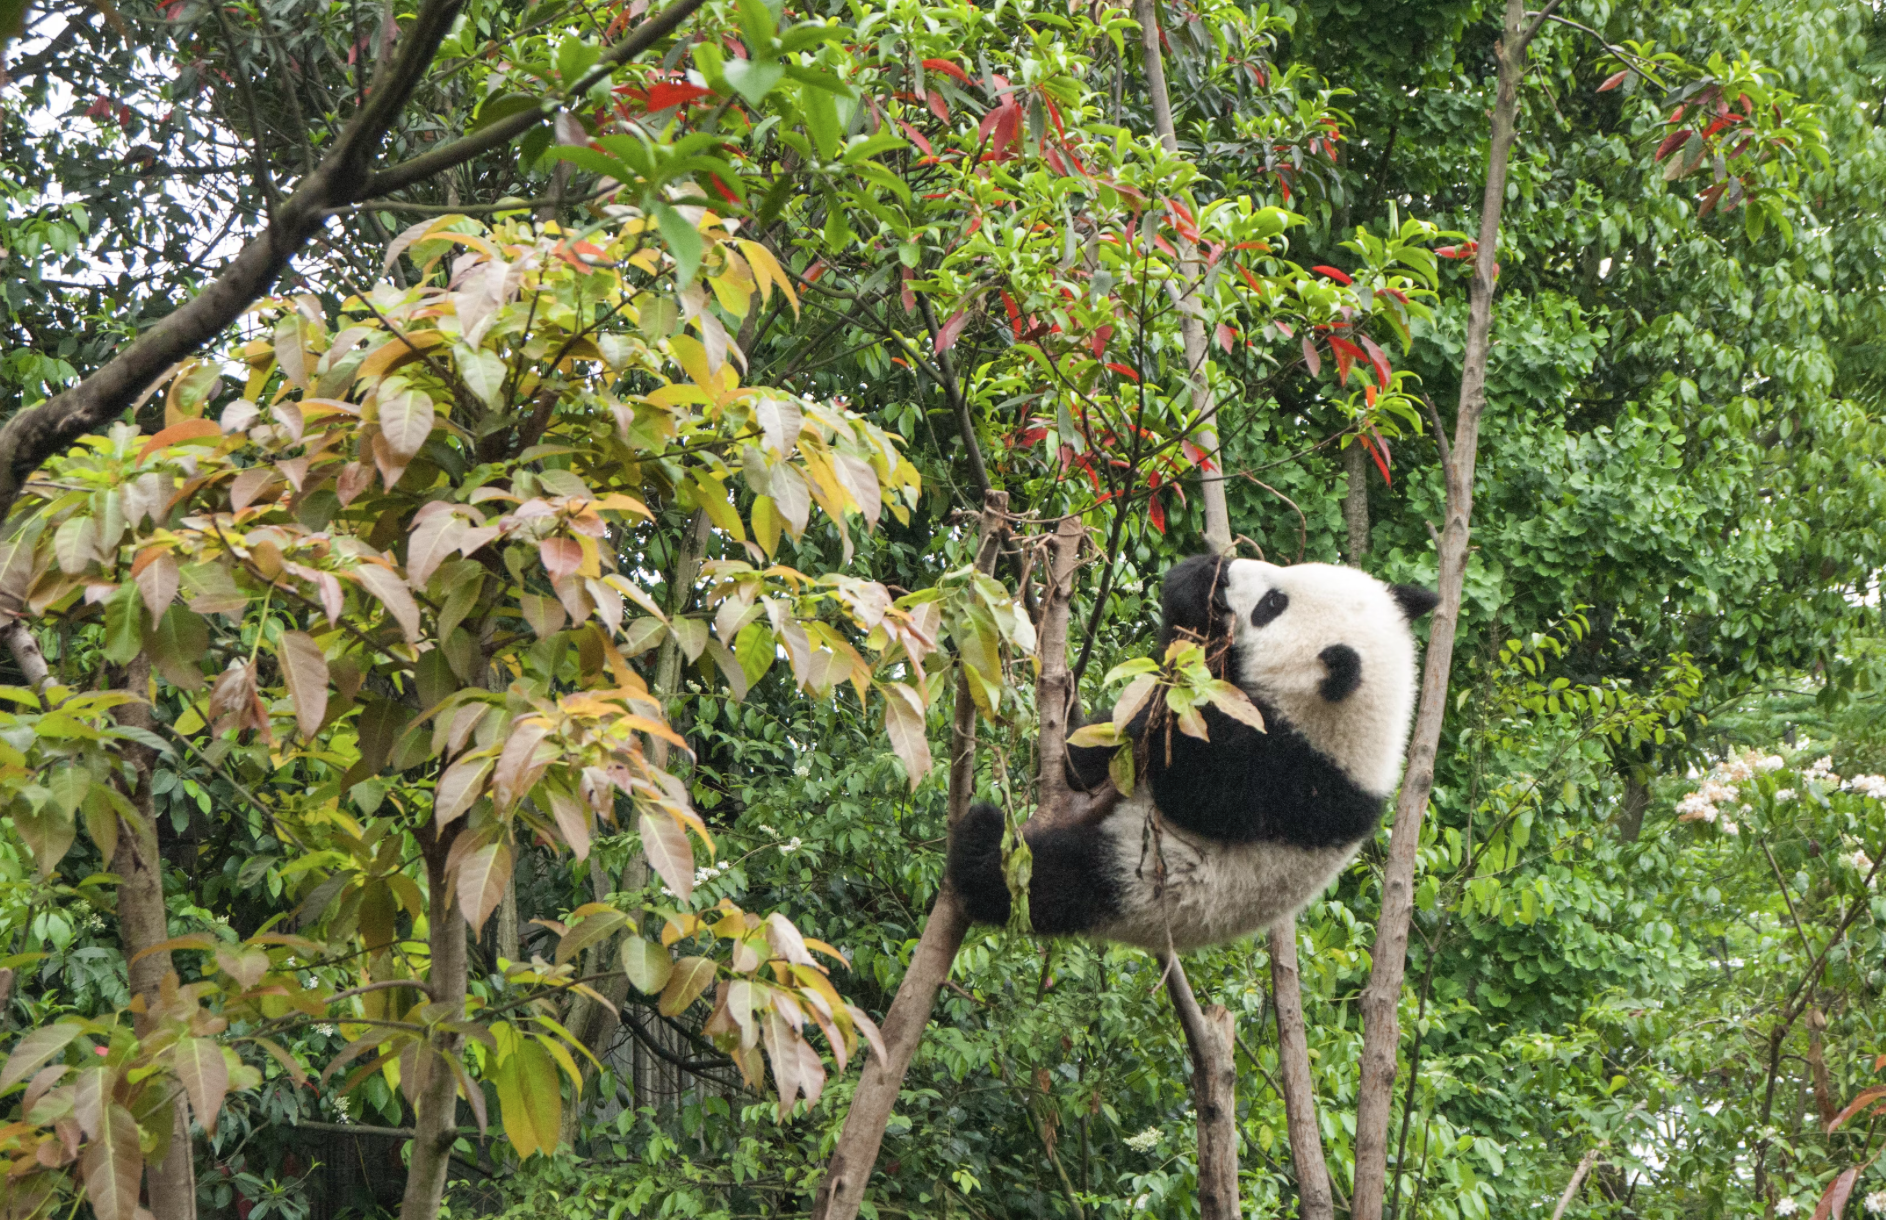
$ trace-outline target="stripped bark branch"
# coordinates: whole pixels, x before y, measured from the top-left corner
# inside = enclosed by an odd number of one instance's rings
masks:
[[[1314,1088],[1308,1060],[1306,1023],[1303,1016],[1294,917],[1286,917],[1271,926],[1268,936],[1273,998],[1278,1020],[1280,1084],[1285,1103],[1289,1141],[1297,1175],[1300,1220],[1333,1220],[1334,1210],[1330,1182],[1316,1114]]]
[[[1405,971],[1421,827],[1431,792],[1445,711],[1467,559],[1479,428],[1484,407],[1500,223],[1528,41],[1538,22],[1528,23],[1524,0],[1507,0],[1504,16],[1504,35],[1497,49],[1498,81],[1490,135],[1487,172],[1474,271],[1455,432],[1445,466],[1446,516],[1438,547],[1438,604],[1432,616],[1418,713],[1409,746],[1406,772],[1397,801],[1370,979],[1361,999],[1364,1033],[1358,1090],[1355,1175],[1351,1220],[1381,1220],[1385,1199],[1387,1142],[1399,1048],[1398,1008]]]
[[[1177,956],[1161,954],[1158,959],[1164,972],[1167,990],[1185,1034],[1193,1069],[1192,1084],[1197,1122],[1197,1191],[1201,1220],[1238,1220],[1240,1214],[1238,1137],[1235,1095],[1235,1029],[1233,1015],[1221,1004],[1201,1009]]]
[[[939,893],[893,1003],[880,1029],[888,1060],[871,1057],[864,1066],[839,1140],[815,1195],[813,1220],[852,1220],[858,1212],[906,1071],[927,1026],[937,993],[946,978],[970,924],[967,912],[946,882]],[[973,797],[975,763],[975,708],[965,678],[958,679],[952,727],[948,805],[949,827],[953,832]],[[992,571],[1008,529],[1007,492],[989,491],[984,495],[976,567],[983,572]]]

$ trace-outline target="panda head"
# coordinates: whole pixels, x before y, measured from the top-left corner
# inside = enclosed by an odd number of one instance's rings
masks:
[[[1367,792],[1385,796],[1397,779],[1417,690],[1416,645],[1410,625],[1438,602],[1434,592],[1417,586],[1389,585],[1356,568],[1316,563],[1279,566],[1255,560],[1199,556],[1183,561],[1168,573],[1164,590],[1165,640],[1180,632],[1206,639],[1230,639],[1227,676],[1301,735]]]

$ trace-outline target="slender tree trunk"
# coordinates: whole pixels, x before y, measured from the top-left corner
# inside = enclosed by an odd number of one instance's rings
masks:
[[[1233,1015],[1222,1005],[1214,1004],[1201,1011],[1179,959],[1160,955],[1168,992],[1186,1035],[1193,1070],[1192,1085],[1197,1121],[1197,1158],[1198,1198],[1201,1220],[1237,1220],[1241,1217],[1234,1057],[1235,1035]]]
[[[1181,238],[1179,246],[1182,290],[1179,301],[1181,335],[1193,407],[1199,419],[1197,439],[1212,468],[1201,473],[1206,542],[1211,551],[1224,555],[1234,546],[1223,482],[1223,471],[1215,402],[1205,367],[1208,344],[1201,302],[1202,270],[1193,244]],[[1144,68],[1156,131],[1169,154],[1178,152],[1177,136],[1164,73],[1156,0],[1135,0],[1134,15],[1141,28]]]
[[[1367,457],[1359,443],[1353,443],[1343,451],[1346,476],[1346,490],[1342,506],[1348,542],[1348,561],[1351,566],[1361,566],[1362,557],[1368,553],[1370,541],[1370,524],[1366,474]]]
[[[401,1208],[401,1220],[435,1220],[442,1201],[450,1163],[450,1151],[457,1134],[457,1081],[440,1056],[459,1054],[462,1037],[452,1034],[436,1038],[429,1053],[415,1055],[413,1061],[421,1079],[416,1091],[414,1131],[407,1182]],[[428,980],[435,1001],[461,1014],[467,994],[467,954],[468,926],[456,903],[450,900],[450,880],[444,868],[453,842],[463,825],[462,821],[445,828],[430,827],[420,833],[427,873],[430,964]]]
[[[1268,937],[1274,1002],[1278,1018],[1280,1086],[1285,1100],[1289,1140],[1297,1175],[1299,1199],[1298,1220],[1333,1220],[1334,1210],[1325,1156],[1321,1140],[1307,1050],[1307,1029],[1302,1010],[1294,918],[1286,917],[1271,926]]]
[[[122,879],[118,889],[118,918],[122,950],[128,962],[128,980],[132,994],[144,999],[144,1011],[134,1019],[137,1034],[145,1037],[158,1021],[163,981],[174,972],[169,951],[143,952],[170,939],[163,891],[161,853],[152,786],[156,752],[145,746],[130,742],[124,753],[137,771],[137,783],[131,797],[138,816],[136,826],[122,820],[110,869]],[[172,1135],[163,1161],[146,1165],[146,1186],[152,1215],[158,1220],[191,1220],[196,1215],[193,1149],[186,1099],[180,1091],[173,1104]],[[150,661],[142,655],[125,667],[123,688],[142,701],[149,696]],[[116,714],[122,724],[152,731],[155,726],[148,702],[126,703]]]
[[[1439,544],[1438,605],[1432,616],[1419,709],[1409,747],[1407,768],[1397,802],[1370,979],[1361,1000],[1365,1031],[1358,1092],[1355,1176],[1351,1220],[1381,1220],[1385,1198],[1387,1139],[1396,1076],[1399,1039],[1398,1007],[1404,974],[1421,825],[1432,788],[1444,716],[1468,550],[1474,474],[1492,324],[1492,303],[1500,223],[1527,44],[1546,14],[1528,18],[1524,0],[1507,0],[1498,57],[1498,76],[1455,432],[1451,448],[1445,452],[1446,516]]]
[[[0,629],[0,634],[29,688],[38,690],[49,680],[49,668],[39,644],[24,620],[15,618]]]
[[[841,1134],[816,1193],[813,1211],[814,1220],[852,1220],[857,1214],[904,1078],[929,1019],[935,1000],[971,923],[946,880],[938,895],[909,966],[880,1030],[889,1061],[867,1058]],[[964,677],[958,680],[952,725],[948,803],[949,830],[953,831],[971,802],[974,788],[976,711]],[[1007,492],[989,491],[984,498],[976,565],[981,571],[992,571],[1007,531]]]

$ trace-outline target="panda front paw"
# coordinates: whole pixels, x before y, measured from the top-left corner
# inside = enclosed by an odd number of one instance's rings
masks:
[[[970,806],[950,837],[947,865],[947,879],[975,923],[1005,925],[1009,919],[1011,900],[1002,870],[1003,813],[989,803],[977,803]]]

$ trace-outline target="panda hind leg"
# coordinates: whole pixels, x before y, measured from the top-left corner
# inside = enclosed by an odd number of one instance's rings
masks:
[[[1033,862],[1029,901],[1032,926],[1037,934],[1053,936],[1081,935],[1118,913],[1118,884],[1112,868],[1111,839],[1092,825],[1026,831]],[[975,922],[1002,925],[1010,918],[1011,901],[1002,872],[1001,845],[1004,826],[1002,812],[990,804],[973,805],[952,836],[948,862],[949,880]]]

